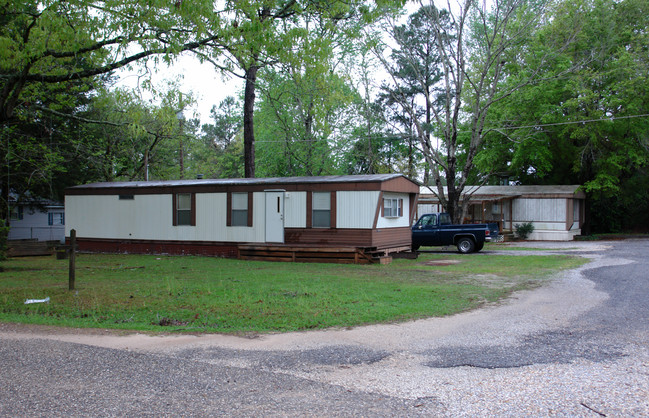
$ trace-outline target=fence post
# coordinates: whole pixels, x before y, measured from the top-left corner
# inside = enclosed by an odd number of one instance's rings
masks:
[[[74,290],[75,286],[75,263],[76,241],[76,230],[72,229],[70,232],[69,267],[69,290]]]

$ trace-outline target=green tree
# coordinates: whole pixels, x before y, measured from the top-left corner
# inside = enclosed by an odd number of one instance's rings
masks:
[[[200,47],[212,41],[215,35],[207,33],[207,27],[198,16],[212,8],[212,3],[199,0],[191,4],[153,0],[146,3],[106,0],[99,2],[88,0],[69,1],[51,0],[40,2],[29,0],[0,0],[0,149],[5,157],[0,165],[0,191],[5,204],[1,204],[0,215],[7,207],[9,190],[19,193],[29,190],[36,195],[60,198],[54,189],[65,183],[63,174],[69,171],[67,153],[80,129],[81,119],[65,117],[84,110],[94,89],[102,86],[111,72],[127,65],[146,59],[170,61],[179,52]],[[218,16],[210,16],[212,27],[218,23]]]
[[[463,196],[463,191],[474,170],[474,160],[482,147],[487,132],[485,123],[493,105],[505,99],[519,89],[542,78],[542,71],[556,51],[544,49],[535,62],[525,63],[525,75],[515,84],[508,84],[503,71],[508,62],[516,62],[518,57],[525,52],[527,43],[546,22],[549,1],[507,0],[496,0],[487,8],[485,3],[472,0],[464,0],[448,12],[432,7],[425,7],[420,10],[420,18],[432,37],[436,51],[433,57],[440,64],[424,71],[409,71],[407,76],[413,79],[408,83],[403,82],[400,61],[391,62],[378,50],[378,54],[392,78],[393,97],[413,121],[426,163],[430,168],[434,191],[455,222],[460,222],[468,208],[469,195]],[[420,42],[410,42],[414,38],[405,36],[403,30],[391,20],[387,25],[400,57],[414,70],[427,66],[413,64],[422,62]],[[411,100],[410,85],[416,85],[422,93],[421,99],[432,114],[430,122],[419,114],[419,105]],[[432,90],[425,88],[430,83],[426,80],[434,80]],[[424,36],[421,41],[429,40]]]
[[[191,153],[191,165],[196,174],[202,174],[210,178],[235,178],[244,176],[242,124],[241,106],[239,101],[233,97],[228,96],[217,106],[213,106],[211,110],[212,123],[203,124],[199,138]]]
[[[577,1],[558,4],[552,21],[533,41],[523,61],[535,59],[532,52],[545,45],[558,43],[570,33],[567,28],[579,22],[581,29],[572,44],[546,73],[560,77],[543,80],[517,92],[496,107],[491,125],[499,128],[493,130],[486,144],[485,159],[478,164],[484,171],[486,166],[498,164],[500,170],[522,184],[582,184],[590,199],[593,228],[601,231],[631,229],[648,221],[649,196],[645,188],[649,157],[649,121],[645,113],[649,103],[649,72],[648,7],[645,1],[627,0],[619,2],[608,0]],[[507,67],[509,80],[524,78],[523,67]]]
[[[298,69],[285,64],[279,70],[265,69],[263,73],[261,90],[262,98],[257,116],[260,124],[257,162],[261,175],[268,176],[326,175],[339,173],[340,169],[336,156],[337,145],[334,135],[347,118],[347,104],[351,99],[349,87],[335,74],[306,66]]]
[[[16,112],[29,112],[39,108],[40,103],[34,95],[29,95],[32,89],[44,84],[66,83],[109,73],[117,69],[146,58],[161,56],[167,61],[171,61],[176,53],[201,47],[214,40],[215,36],[206,33],[204,25],[197,25],[197,16],[211,6],[210,2],[198,1],[188,5],[157,0],[150,1],[145,4],[115,0],[94,1],[90,0],[68,1],[52,0],[40,3],[29,0],[1,0],[0,5],[0,106],[0,124],[4,124],[16,117]]]
[[[382,9],[402,5],[402,1],[381,0],[366,4],[363,0],[328,0],[315,2],[310,0],[268,0],[263,2],[253,1],[226,1],[229,21],[221,25],[220,36],[212,42],[214,52],[219,56],[225,51],[228,57],[224,63],[209,56],[210,52],[204,51],[200,53],[203,57],[210,60],[220,69],[229,71],[244,80],[243,115],[244,158],[246,177],[255,177],[255,139],[254,114],[258,72],[263,68],[279,63],[296,62],[296,59],[305,57],[296,46],[310,29],[309,25],[316,24],[333,32],[343,32],[349,36],[354,36],[361,26],[375,19]],[[327,60],[330,50],[326,48],[321,51],[310,49],[314,53],[307,57],[308,62]]]

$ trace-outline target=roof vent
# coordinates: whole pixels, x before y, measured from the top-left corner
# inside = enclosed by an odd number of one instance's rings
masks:
[[[204,175],[202,174],[197,174],[196,179],[200,180],[203,179]]]

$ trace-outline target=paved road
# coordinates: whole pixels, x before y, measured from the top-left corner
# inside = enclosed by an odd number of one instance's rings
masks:
[[[580,270],[568,272],[541,289],[519,293],[507,303],[451,317],[351,329],[272,335],[249,339],[217,335],[161,337],[0,325],[0,416],[230,415],[245,416],[411,416],[416,415],[457,416],[494,415],[649,416],[649,240],[633,240],[601,243],[533,244],[589,257],[593,261]]]

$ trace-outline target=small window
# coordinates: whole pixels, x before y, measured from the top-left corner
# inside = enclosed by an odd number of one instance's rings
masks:
[[[312,197],[312,228],[331,228],[331,192],[313,192]]]
[[[134,195],[119,195],[119,200],[134,200]]]
[[[11,209],[10,218],[10,220],[23,220],[24,215],[23,214],[23,206],[16,206]]]
[[[176,225],[192,225],[192,204],[191,193],[180,193],[176,195]]]
[[[403,199],[389,198],[384,198],[383,203],[384,204],[383,209],[383,217],[399,217],[403,216]]]
[[[231,226],[248,226],[248,192],[242,193],[232,193],[232,205],[231,222]]]
[[[64,213],[56,212],[52,212],[54,213],[48,213],[48,225],[50,226],[63,225],[65,224],[64,219]]]

